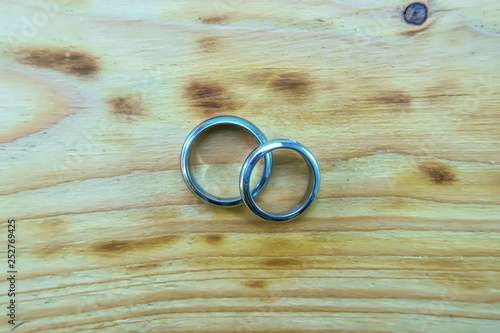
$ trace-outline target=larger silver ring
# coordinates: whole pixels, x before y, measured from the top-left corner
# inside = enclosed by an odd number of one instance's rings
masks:
[[[305,147],[293,140],[285,140],[275,140],[264,143],[253,151],[244,163],[240,175],[240,193],[245,203],[255,214],[264,219],[272,221],[281,222],[290,220],[302,214],[312,203],[316,197],[319,190],[320,180],[320,171],[317,161],[312,153]],[[309,183],[307,191],[305,195],[299,203],[291,209],[282,213],[273,214],[262,210],[255,202],[250,192],[250,182],[252,171],[260,159],[276,149],[291,149],[298,152],[305,160],[309,169]]]
[[[215,126],[224,125],[232,125],[243,128],[252,134],[258,141],[260,145],[264,143],[268,140],[263,133],[253,124],[241,118],[233,116],[220,116],[209,119],[197,126],[187,137],[182,148],[181,155],[181,172],[187,187],[203,201],[210,204],[228,207],[233,206],[241,205],[243,202],[241,197],[233,198],[221,198],[207,193],[194,179],[191,172],[189,158],[192,147],[196,139],[206,130]],[[264,170],[261,178],[254,190],[249,195],[253,197],[258,195],[266,185],[270,175],[272,166],[272,154],[267,154],[263,157],[265,158]]]

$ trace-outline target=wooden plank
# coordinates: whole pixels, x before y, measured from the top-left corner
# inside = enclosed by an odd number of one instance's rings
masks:
[[[408,24],[402,17],[408,2],[393,1],[251,1],[237,0],[100,2],[56,0],[49,2],[25,0],[0,3],[1,38],[0,204],[2,239],[7,240],[7,219],[17,220],[18,277],[16,330],[26,332],[262,331],[497,332],[500,324],[500,116],[499,9],[496,1],[428,0],[429,18],[421,25]],[[253,121],[269,138],[293,138],[311,149],[320,163],[322,181],[318,199],[302,217],[284,225],[259,220],[244,207],[221,209],[202,204],[186,187],[179,172],[179,153],[185,137],[201,121],[227,113]],[[195,176],[209,190],[222,195],[237,195],[238,169],[256,142],[242,131],[224,128],[202,139],[193,157]],[[303,163],[296,155],[277,152],[271,182],[258,200],[267,209],[283,210],[299,200],[308,183]],[[4,279],[0,286],[5,292],[10,287]]]

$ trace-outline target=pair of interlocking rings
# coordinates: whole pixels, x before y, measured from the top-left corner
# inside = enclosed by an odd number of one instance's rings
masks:
[[[181,172],[187,187],[204,202],[214,205],[228,207],[238,206],[244,203],[250,210],[263,219],[278,222],[288,221],[300,215],[312,204],[318,193],[320,181],[320,171],[316,158],[306,147],[293,140],[283,139],[268,141],[266,137],[255,125],[244,119],[233,116],[220,116],[209,119],[197,126],[187,137],[181,150]],[[244,129],[252,134],[258,141],[260,145],[248,156],[242,167],[239,183],[240,197],[234,198],[221,198],[208,193],[194,180],[190,166],[189,158],[192,147],[197,138],[205,131],[218,125],[233,125]],[[270,176],[272,167],[272,151],[279,149],[290,149],[299,153],[307,163],[309,171],[309,182],[307,192],[299,203],[291,209],[281,213],[269,213],[260,208],[253,199],[265,188]],[[264,168],[262,176],[254,189],[250,190],[250,183],[251,175],[257,163],[264,156]]]

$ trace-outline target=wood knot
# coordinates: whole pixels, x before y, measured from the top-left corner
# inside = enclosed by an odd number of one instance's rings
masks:
[[[428,10],[425,4],[419,3],[412,3],[405,9],[404,16],[405,21],[410,24],[419,25],[423,24],[427,19],[428,15]]]

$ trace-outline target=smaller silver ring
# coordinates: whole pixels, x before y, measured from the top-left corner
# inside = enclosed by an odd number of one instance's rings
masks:
[[[224,125],[233,125],[244,129],[249,132],[258,140],[259,144],[267,143],[267,138],[257,127],[247,120],[233,116],[218,116],[210,119],[200,124],[188,135],[183,145],[181,153],[181,172],[184,180],[188,188],[203,201],[210,204],[227,207],[241,205],[243,202],[241,197],[233,198],[221,198],[208,193],[194,180],[190,167],[189,157],[193,145],[196,139],[206,130],[215,126]],[[270,175],[272,166],[272,154],[267,154],[263,157],[265,158],[264,170],[261,178],[257,185],[251,193],[252,197],[257,196],[266,185]]]
[[[244,202],[250,210],[260,217],[267,220],[278,222],[284,222],[295,218],[304,212],[312,203],[318,194],[320,182],[320,171],[317,160],[314,156],[307,148],[293,140],[280,139],[267,142],[255,149],[248,157],[244,163],[240,175],[240,193]],[[290,149],[296,151],[303,157],[307,164],[309,169],[309,183],[307,191],[305,195],[299,203],[291,209],[282,213],[273,214],[262,210],[255,202],[250,192],[250,181],[252,172],[255,166],[262,157],[277,149]]]

